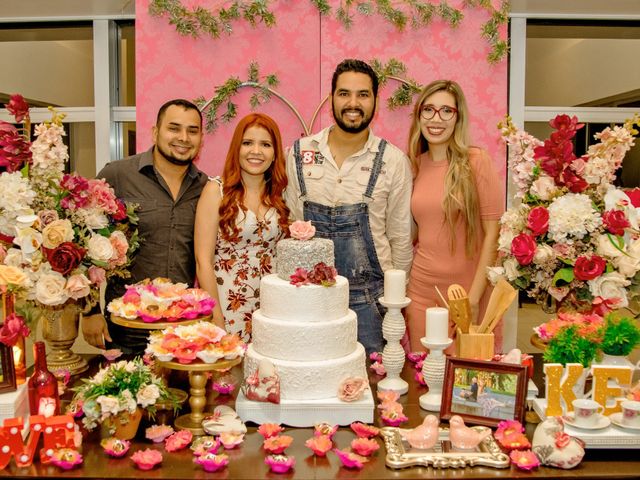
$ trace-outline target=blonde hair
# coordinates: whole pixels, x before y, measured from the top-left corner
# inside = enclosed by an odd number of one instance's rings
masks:
[[[459,220],[463,221],[465,228],[466,256],[470,257],[475,249],[478,240],[477,221],[479,214],[478,198],[474,175],[469,162],[469,152],[470,144],[468,128],[468,108],[464,94],[460,86],[456,82],[448,80],[439,80],[431,83],[422,90],[414,106],[412,123],[409,134],[408,151],[414,177],[418,174],[420,163],[420,156],[429,149],[429,144],[421,132],[420,121],[421,108],[428,97],[439,91],[446,91],[455,97],[457,112],[453,134],[447,146],[447,158],[449,166],[445,178],[445,196],[442,203],[445,222],[448,226],[450,231],[450,249],[453,254],[456,247],[454,241],[455,225]]]

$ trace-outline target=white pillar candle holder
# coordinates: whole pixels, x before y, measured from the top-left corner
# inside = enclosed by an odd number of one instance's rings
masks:
[[[386,344],[382,353],[382,362],[386,372],[386,377],[377,384],[378,390],[385,391],[391,390],[397,392],[401,395],[407,393],[408,389],[408,383],[400,377],[405,361],[405,352],[400,342],[406,330],[405,321],[401,311],[405,307],[411,303],[410,299],[405,296],[404,301],[389,302],[383,297],[379,299],[379,302],[388,309],[384,317],[382,326],[383,336],[386,341]]]
[[[422,345],[429,350],[429,353],[423,362],[422,373],[429,390],[419,398],[420,407],[425,410],[430,411],[439,412],[441,408],[442,394],[445,371],[446,357],[443,351],[452,344],[453,340],[449,338],[444,342],[434,342],[425,337],[421,339]]]

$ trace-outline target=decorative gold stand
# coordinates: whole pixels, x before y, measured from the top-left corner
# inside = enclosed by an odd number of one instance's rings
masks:
[[[535,332],[531,337],[530,340],[531,345],[543,351],[545,351],[547,346],[547,343],[542,340]]]
[[[129,319],[111,314],[110,320],[114,323],[120,326],[135,329],[158,330],[167,328],[171,326],[187,325],[191,325],[201,321],[211,320],[211,315],[207,316],[199,317],[195,319],[189,320],[166,321],[158,322],[145,322],[139,319]]]
[[[162,367],[174,370],[189,371],[190,392],[189,403],[191,409],[191,413],[182,415],[175,420],[174,424],[177,429],[190,431],[195,435],[204,435],[205,432],[202,426],[202,422],[205,417],[212,414],[204,411],[206,404],[205,388],[207,380],[206,373],[208,372],[225,371],[243,361],[241,356],[231,360],[223,360],[213,363],[205,363],[199,360],[188,364],[183,364],[176,361],[156,362]]]

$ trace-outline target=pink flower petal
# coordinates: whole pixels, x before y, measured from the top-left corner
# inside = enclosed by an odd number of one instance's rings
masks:
[[[271,437],[265,439],[263,443],[263,448],[268,452],[272,454],[281,454],[290,446],[293,441],[292,437],[285,435],[279,435]]]
[[[280,432],[284,431],[284,427],[283,427],[278,424],[272,423],[263,423],[258,429],[258,431],[265,439],[279,434]]]
[[[353,451],[362,456],[367,457],[369,456],[380,448],[380,445],[376,441],[372,439],[362,438],[356,438],[351,443],[351,447]]]
[[[295,459],[293,456],[279,455],[267,455],[265,458],[265,464],[269,466],[270,470],[275,473],[285,473],[289,471],[295,464]]]
[[[195,439],[190,447],[193,452],[194,456],[199,456],[203,455],[207,453],[211,453],[215,454],[217,453],[221,443],[220,440],[212,436],[201,436]]]
[[[338,425],[332,425],[326,422],[316,423],[314,426],[314,436],[327,435],[331,440],[338,429]]]
[[[515,450],[510,453],[510,458],[513,463],[519,468],[523,470],[529,471],[539,466],[540,462],[537,456],[531,450],[521,451]]]
[[[228,455],[224,454],[219,454],[217,455],[211,452],[207,452],[200,456],[195,457],[193,460],[194,463],[201,465],[206,472],[215,472],[224,468],[228,465],[229,461]]]
[[[83,463],[83,457],[76,450],[68,448],[63,448],[55,450],[50,462],[55,465],[64,470],[68,470],[74,468],[74,467]]]
[[[102,440],[100,444],[107,455],[116,458],[126,455],[129,450],[130,446],[130,441],[124,440],[112,437]]]
[[[166,438],[165,443],[165,449],[169,452],[173,452],[181,450],[187,447],[192,441],[193,435],[189,430],[182,430],[177,432]]]
[[[379,430],[377,427],[368,425],[359,422],[355,422],[350,425],[351,429],[355,432],[358,437],[363,438],[370,438],[379,435]]]
[[[357,469],[361,469],[368,460],[367,458],[361,456],[346,450],[341,450],[336,448],[332,450],[339,458],[343,466],[347,468]]]
[[[230,432],[222,432],[219,437],[219,439],[222,444],[225,450],[229,450],[234,448],[241,444],[244,440],[244,434],[240,433]]]
[[[174,433],[174,429],[168,425],[154,425],[146,429],[145,433],[145,437],[155,443],[159,443],[164,441],[169,436]]]
[[[148,449],[136,451],[130,458],[135,463],[139,469],[144,470],[149,470],[161,462],[163,458],[161,453],[157,450],[148,448]]]
[[[328,451],[332,449],[333,443],[330,437],[326,435],[318,435],[320,436],[315,436],[309,439],[304,444],[313,451],[315,455],[319,456],[324,457]]]

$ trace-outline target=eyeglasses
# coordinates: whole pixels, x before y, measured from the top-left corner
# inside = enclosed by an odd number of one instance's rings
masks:
[[[437,113],[442,121],[447,121],[452,119],[458,112],[456,108],[445,105],[438,109],[434,105],[428,104],[421,107],[420,114],[423,120],[430,120],[434,118]]]

